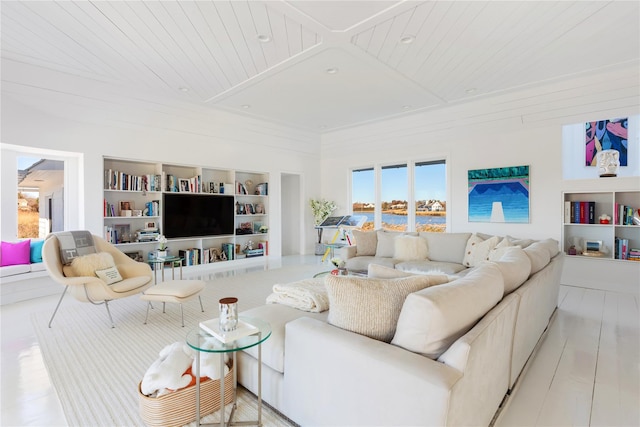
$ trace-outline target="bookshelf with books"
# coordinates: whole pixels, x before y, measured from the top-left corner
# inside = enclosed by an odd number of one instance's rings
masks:
[[[221,261],[249,262],[242,259],[256,257],[257,249],[249,257],[242,250],[248,245],[255,249],[267,247],[268,213],[268,174],[197,166],[112,158],[104,158],[104,204],[103,209],[104,237],[124,252],[138,251],[144,259],[153,257],[158,245],[156,238],[161,235],[167,235],[170,254],[182,257],[184,267],[215,265],[222,267]],[[170,236],[164,228],[171,222],[175,230],[182,230],[190,224],[205,222],[202,229],[192,229],[182,235]],[[251,223],[251,235],[236,234],[235,227],[242,223]],[[220,230],[210,224],[216,220],[226,221],[229,225]],[[219,216],[200,213],[190,219],[189,213],[198,211],[203,212],[223,212]],[[181,205],[185,206],[187,213],[181,212]]]
[[[582,256],[597,259],[606,259],[626,262],[638,259],[633,254],[640,248],[640,191],[595,191],[591,192],[564,192],[563,197],[563,246],[565,253],[577,256]]]

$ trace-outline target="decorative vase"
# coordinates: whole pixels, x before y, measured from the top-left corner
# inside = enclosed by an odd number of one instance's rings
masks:
[[[157,254],[156,252],[157,258],[166,258],[168,255],[168,251],[166,250],[157,250]]]
[[[610,149],[608,150],[603,150],[598,152],[596,156],[598,171],[600,177],[616,177],[617,175],[620,164],[619,159],[619,151]]]
[[[219,330],[222,332],[229,332],[234,330],[237,328],[238,320],[238,316],[237,305],[238,299],[235,297],[227,297],[219,300],[219,310],[220,314],[219,319]]]

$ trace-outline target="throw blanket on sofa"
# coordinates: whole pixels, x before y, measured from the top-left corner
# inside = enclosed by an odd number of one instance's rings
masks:
[[[322,312],[329,309],[329,301],[323,278],[311,278],[287,284],[275,284],[273,287],[273,293],[268,296],[266,300],[266,304],[279,304],[286,305],[301,310],[311,312]]]

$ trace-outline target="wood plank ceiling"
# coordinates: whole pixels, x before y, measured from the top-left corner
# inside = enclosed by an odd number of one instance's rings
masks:
[[[619,67],[638,67],[640,56],[640,1],[513,1],[214,1],[1,1],[2,95],[16,97],[60,113],[80,115],[90,111],[113,114],[130,109],[202,112],[218,108],[299,128],[320,132],[462,102]]]

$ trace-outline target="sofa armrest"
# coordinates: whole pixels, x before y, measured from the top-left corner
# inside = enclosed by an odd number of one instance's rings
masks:
[[[445,425],[451,391],[462,376],[461,372],[444,364],[405,350],[399,347],[343,330],[316,319],[304,317],[287,323],[285,337],[285,384],[284,391],[285,413],[299,425]],[[386,402],[380,406],[373,402]]]
[[[345,246],[335,250],[335,255],[345,261],[350,258],[352,258],[356,256],[356,246]]]

